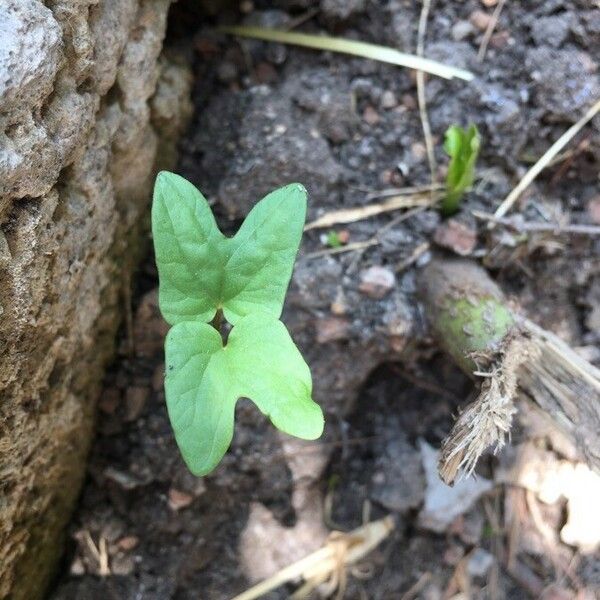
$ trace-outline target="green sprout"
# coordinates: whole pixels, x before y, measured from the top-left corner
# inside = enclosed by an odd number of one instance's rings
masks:
[[[450,159],[446,181],[446,195],[441,204],[441,210],[444,215],[451,215],[457,211],[463,195],[473,184],[475,172],[475,165],[480,148],[481,138],[476,126],[472,123],[466,130],[457,125],[453,125],[448,128],[445,134],[444,148]]]
[[[338,232],[332,230],[327,233],[326,238],[326,243],[328,247],[333,248],[341,248],[344,244]]]
[[[247,397],[283,432],[304,439],[316,439],[322,434],[324,423],[322,411],[312,399],[312,381],[309,368],[280,318],[305,222],[307,195],[303,185],[291,184],[273,191],[253,207],[235,236],[228,238],[219,230],[208,202],[194,186],[182,177],[168,172],[160,172],[156,180],[152,210],[152,227],[159,278],[159,305],[165,320],[172,326],[165,341],[166,366],[165,391],[168,413],[181,454],[191,472],[200,477],[215,469],[227,450],[233,437],[235,404],[239,398]],[[232,327],[225,342],[223,317]]]

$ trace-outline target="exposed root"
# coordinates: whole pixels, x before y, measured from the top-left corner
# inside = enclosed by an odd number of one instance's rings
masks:
[[[535,346],[529,337],[519,330],[508,334],[501,344],[498,353],[493,357],[472,356],[478,362],[484,359],[490,366],[487,372],[478,371],[474,374],[483,378],[479,395],[459,416],[450,434],[444,441],[442,445],[438,472],[445,483],[452,485],[461,469],[466,476],[472,474],[479,458],[488,448],[493,447],[495,454],[502,449],[510,432],[513,416],[516,411],[514,401],[517,391],[517,374],[519,367],[535,353]]]

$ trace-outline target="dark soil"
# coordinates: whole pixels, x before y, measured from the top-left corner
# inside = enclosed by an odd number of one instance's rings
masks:
[[[311,452],[319,454],[309,486],[327,502],[327,523],[348,531],[362,524],[367,510],[373,519],[392,512],[398,524],[394,534],[370,556],[365,578],[350,577],[346,598],[397,599],[419,581],[412,597],[441,598],[464,592],[464,557],[479,547],[494,557],[494,567],[483,576],[470,575],[470,597],[508,597],[589,598],[600,589],[600,562],[555,540],[555,557],[517,545],[510,569],[506,559],[509,538],[505,492],[500,484],[440,535],[417,525],[424,484],[419,450],[420,438],[437,448],[472,386],[430,343],[415,294],[415,273],[439,248],[447,222],[432,207],[397,221],[398,212],[332,228],[348,233],[350,243],[377,238],[378,244],[359,251],[327,255],[322,229],[305,235],[284,317],[313,370],[316,400],[327,410],[325,439],[299,448],[300,462],[311,466]],[[252,512],[262,504],[285,529],[304,522],[293,494],[298,483],[279,435],[249,402],[239,402],[233,446],[214,474],[199,480],[188,473],[178,454],[164,406],[162,341],[167,329],[156,308],[156,272],[150,255],[139,274],[132,326],[122,328],[119,355],[108,376],[99,406],[98,433],[89,464],[89,475],[72,525],[64,568],[50,597],[54,600],[189,600],[225,600],[249,587],[248,568],[240,556],[241,538]],[[304,183],[310,192],[310,220],[329,210],[372,203],[368,193],[388,188],[425,185],[430,178],[412,72],[370,61],[276,45],[225,38],[188,20],[185,3],[175,10],[170,40],[194,53],[196,114],[182,145],[178,171],[197,185],[212,202],[223,230],[233,232],[254,202],[273,188],[293,180]],[[477,183],[454,218],[461,226],[444,251],[452,252],[474,238],[469,254],[484,263],[531,317],[598,361],[600,336],[600,237],[545,234],[523,236],[500,226],[490,232],[470,211],[493,212],[529,165],[600,96],[597,68],[600,57],[600,9],[585,1],[506,2],[483,63],[475,59],[483,33],[468,22],[474,11],[492,12],[477,0],[434,2],[427,31],[426,55],[476,73],[473,83],[427,78],[427,102],[440,165],[447,164],[440,144],[449,124],[476,122],[484,138]],[[600,122],[597,118],[568,146],[573,152],[542,175],[514,208],[524,221],[599,224]],[[414,51],[420,3],[322,0],[320,10],[299,28],[366,40]],[[258,0],[250,14],[222,13],[219,21],[246,21],[284,27],[318,2],[279,0],[273,10]],[[365,270],[373,266],[395,272],[395,284],[380,300],[360,286]],[[564,503],[550,506],[545,517],[557,531],[564,521]],[[286,546],[283,537],[254,548],[257,561],[271,552],[266,546]],[[493,480],[496,458],[482,463],[480,473]],[[297,560],[297,551],[279,547],[281,562]],[[289,598],[292,587],[272,593],[268,598]],[[513,442],[527,440],[529,431],[521,427]],[[321,545],[317,538],[307,542],[305,554]],[[568,578],[556,564],[570,565]],[[424,243],[432,244],[414,260]]]

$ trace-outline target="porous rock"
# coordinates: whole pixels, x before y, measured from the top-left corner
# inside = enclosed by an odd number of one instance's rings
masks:
[[[81,484],[92,429],[94,402],[117,327],[121,289],[141,250],[141,216],[147,208],[157,153],[166,166],[188,112],[189,77],[186,67],[159,61],[170,0],[104,0],[3,0],[0,5],[0,307],[0,500],[0,598],[33,600],[41,597],[60,555],[60,537]]]

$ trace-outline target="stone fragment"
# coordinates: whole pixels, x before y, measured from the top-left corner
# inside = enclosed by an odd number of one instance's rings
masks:
[[[359,290],[366,295],[374,299],[382,299],[394,288],[396,281],[394,273],[390,269],[379,266],[373,266],[361,272],[360,279]]]
[[[189,506],[193,501],[194,497],[192,495],[174,488],[171,488],[168,493],[168,504],[172,511],[178,511]]]
[[[600,196],[596,196],[588,202],[587,207],[587,211],[592,222],[596,224],[600,225]]]
[[[475,29],[473,25],[470,21],[460,20],[455,23],[452,27],[451,31],[452,37],[455,41],[460,41],[464,40],[470,36],[475,33]]]
[[[387,90],[382,94],[381,101],[381,107],[385,109],[390,109],[395,107],[399,104],[396,96],[393,91]]]
[[[491,18],[491,14],[485,12],[481,10],[474,10],[469,17],[470,23],[477,29],[480,31],[485,31],[489,25]]]
[[[120,538],[117,543],[117,547],[121,550],[126,552],[130,551],[136,547],[139,542],[139,537],[132,535],[131,535]]]
[[[494,556],[490,553],[482,548],[477,548],[472,551],[468,557],[467,566],[467,571],[471,577],[485,578],[494,563]]]
[[[316,338],[318,343],[321,344],[347,339],[350,332],[350,322],[346,319],[335,317],[318,319],[315,326],[316,328]]]
[[[471,254],[475,247],[477,240],[477,232],[456,219],[450,219],[435,229],[434,236],[434,241],[440,246],[451,250],[461,256],[467,256]]]
[[[419,514],[418,522],[421,527],[439,533],[445,532],[454,519],[469,510],[481,496],[492,488],[492,482],[486,479],[470,477],[456,482],[453,487],[447,486],[440,478],[438,472],[439,453],[424,440],[420,440],[420,448],[426,480],[425,503]]]
[[[125,397],[125,408],[126,412],[125,417],[125,422],[131,422],[137,420],[142,413],[147,400],[149,396],[149,391],[147,387],[133,386],[127,389]]]
[[[363,113],[363,120],[368,124],[372,126],[380,122],[380,117],[378,113],[375,108],[368,104]]]

